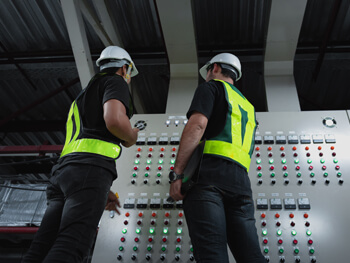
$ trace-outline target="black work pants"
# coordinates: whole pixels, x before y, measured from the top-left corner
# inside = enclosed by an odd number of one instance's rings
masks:
[[[58,262],[82,262],[83,258],[87,255],[93,243],[96,233],[99,221],[106,205],[107,197],[109,191],[113,180],[113,175],[107,170],[101,167],[83,164],[69,164],[55,171],[50,180],[51,184],[47,188],[47,193],[48,207],[42,220],[41,225],[32,243],[30,248],[21,263]]]

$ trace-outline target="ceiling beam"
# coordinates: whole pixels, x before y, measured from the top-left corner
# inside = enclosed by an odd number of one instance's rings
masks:
[[[67,28],[73,52],[82,88],[85,88],[92,77],[95,74],[89,47],[83,20],[79,4],[79,0],[61,0],[62,9],[66,23]]]

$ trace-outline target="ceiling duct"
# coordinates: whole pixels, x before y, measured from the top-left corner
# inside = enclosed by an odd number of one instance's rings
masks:
[[[272,0],[269,25],[266,44],[264,71],[268,111],[272,112],[277,111],[300,111],[300,106],[297,91],[293,74],[293,70],[294,58],[297,46],[299,35],[306,7],[307,0]]]
[[[166,109],[166,113],[186,113],[190,105],[195,90],[198,84],[198,66],[195,36],[192,12],[191,1],[185,0],[179,0],[175,1],[171,0],[157,0],[156,2],[167,52],[170,65],[170,80],[167,103]]]

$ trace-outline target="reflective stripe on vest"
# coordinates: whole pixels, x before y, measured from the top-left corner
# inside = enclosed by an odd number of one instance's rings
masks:
[[[96,154],[115,159],[119,157],[121,150],[120,146],[116,144],[97,139],[85,138],[76,140],[79,134],[81,129],[81,125],[79,111],[75,101],[74,101],[70,108],[66,125],[66,138],[64,147],[60,157],[64,156],[71,153],[89,153]],[[73,137],[73,129],[75,125],[75,132]]]
[[[254,145],[254,137],[256,125],[255,116],[255,110],[252,104],[234,87],[232,87],[227,83],[221,80],[215,80],[223,83],[225,90],[225,96],[228,103],[228,111],[225,126],[219,135],[206,141],[204,149],[204,154],[214,154],[238,163],[244,167],[249,173],[249,168]]]

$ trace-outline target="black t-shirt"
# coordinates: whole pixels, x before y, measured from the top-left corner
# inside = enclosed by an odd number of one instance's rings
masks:
[[[126,112],[129,116],[129,106],[132,102],[127,84],[121,76],[113,74],[114,75],[109,75],[98,78],[90,85],[77,101],[79,112],[84,128],[84,132],[88,138],[98,138],[108,142],[119,143],[121,140],[109,132],[106,126],[103,116],[103,107],[104,103],[111,99],[116,99],[123,103],[126,109]],[[117,178],[117,174],[115,160],[107,157],[86,153],[73,153],[65,156],[59,159],[56,169],[65,165],[73,163],[96,165],[107,169],[113,173],[115,179]]]
[[[212,80],[198,86],[196,90],[190,107],[187,113],[187,119],[195,112],[200,112],[208,118],[208,124],[202,139],[211,139],[220,133],[224,129],[228,107],[228,103],[225,97],[225,92],[223,84],[222,82]],[[251,196],[252,194],[250,181],[246,170],[240,165],[214,155],[205,154],[201,166],[198,181],[199,184],[213,185],[232,192],[239,194]]]

